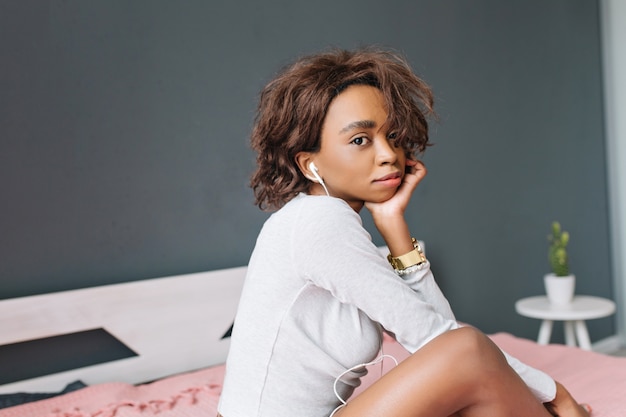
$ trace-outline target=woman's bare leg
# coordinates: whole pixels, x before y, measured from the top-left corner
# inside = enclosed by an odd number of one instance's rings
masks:
[[[517,417],[550,417],[550,413],[534,396],[521,379],[510,367],[496,345],[479,331],[468,327],[447,332],[434,339],[387,374],[337,412],[334,417],[446,417],[451,416],[474,417],[498,416]]]

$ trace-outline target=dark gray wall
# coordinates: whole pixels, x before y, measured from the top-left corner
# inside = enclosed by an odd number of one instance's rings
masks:
[[[0,1],[0,269],[0,298],[5,298],[242,265],[246,263],[266,214],[252,205],[253,198],[247,184],[255,160],[246,143],[259,90],[279,67],[296,56],[332,46],[351,47],[373,43],[401,50],[435,90],[440,121],[433,125],[433,146],[424,158],[430,173],[413,200],[408,218],[415,234],[426,241],[434,271],[459,317],[489,332],[503,330],[534,338],[539,323],[516,315],[512,305],[520,297],[543,293],[542,276],[547,271],[546,238],[551,220],[558,219],[572,233],[571,255],[580,293],[612,297],[611,287],[602,109],[598,4],[590,0],[442,1],[250,1],[111,1],[87,2],[75,1]],[[615,329],[609,317],[589,323],[592,339],[610,336]],[[378,245],[382,243],[365,212],[364,218]]]

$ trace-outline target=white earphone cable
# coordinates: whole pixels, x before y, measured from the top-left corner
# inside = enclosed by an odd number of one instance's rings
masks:
[[[329,417],[333,417],[336,412],[347,404],[347,401],[342,398],[339,394],[337,390],[337,384],[343,376],[352,371],[356,369],[380,363],[386,358],[391,358],[397,367],[398,363],[396,358],[390,355],[383,354],[374,360],[370,362],[362,364],[359,364],[348,369],[341,373],[335,380],[333,386],[334,393],[341,403],[340,405],[333,410]]]

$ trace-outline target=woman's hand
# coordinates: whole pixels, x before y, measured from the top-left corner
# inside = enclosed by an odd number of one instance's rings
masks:
[[[590,413],[590,407],[587,405],[582,405],[576,402],[575,400],[562,384],[556,382],[557,389],[555,399],[551,402],[545,404],[547,409],[553,416],[562,417],[589,417]]]
[[[410,233],[404,217],[404,213],[412,195],[417,186],[425,176],[427,172],[423,163],[418,161],[406,159],[406,170],[401,184],[394,195],[389,200],[379,203],[365,202],[365,205],[372,215],[373,220],[376,227],[385,241],[389,249],[392,256],[399,256],[413,250]]]

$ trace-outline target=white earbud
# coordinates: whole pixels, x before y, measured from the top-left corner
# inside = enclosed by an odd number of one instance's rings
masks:
[[[323,180],[319,174],[318,169],[312,161],[309,165],[309,167],[315,179],[313,180],[315,181],[322,185],[327,195],[330,196],[330,195],[326,186]],[[312,180],[314,179],[308,178]]]

